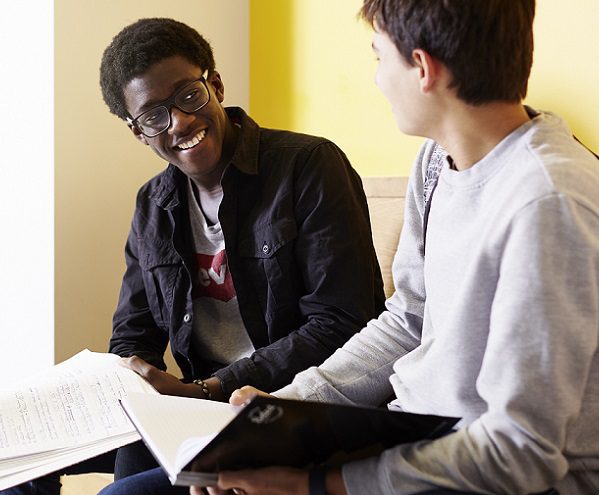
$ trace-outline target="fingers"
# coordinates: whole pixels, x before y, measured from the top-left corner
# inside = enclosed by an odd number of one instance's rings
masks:
[[[154,366],[148,363],[144,360],[136,356],[131,356],[127,358],[122,358],[122,364],[142,377],[161,393],[169,393],[168,389],[172,378]],[[179,384],[179,380],[173,377],[178,386]],[[177,393],[173,393],[170,395],[178,395]]]
[[[236,495],[244,495],[247,493],[251,493],[252,483],[251,477],[253,473],[247,470],[245,471],[221,471],[219,474],[218,483],[218,487],[226,491],[214,495],[221,495],[221,493],[232,493]]]
[[[163,380],[166,373],[164,372],[137,356],[132,356],[124,359],[124,364],[132,370],[141,376],[154,385],[158,380]]]
[[[131,356],[126,358],[121,358],[121,364],[126,367],[130,369],[143,376],[145,374],[152,368],[154,367],[142,359],[137,356]]]
[[[235,390],[232,394],[229,400],[230,404],[239,406],[244,404],[249,401],[257,395],[266,396],[270,395],[259,390],[254,387],[250,386],[244,386],[239,389]]]
[[[233,492],[229,490],[223,490],[217,487],[208,487],[190,486],[190,495],[207,495],[205,494],[214,495],[227,495]]]
[[[270,467],[255,470],[223,471],[219,472],[218,487],[222,489],[229,490],[238,495],[271,495],[285,493],[308,493],[308,472],[299,469],[280,467]]]
[[[224,490],[217,487],[209,487],[205,488],[206,492],[210,495],[226,495],[234,492],[228,490]],[[201,491],[193,492],[189,492],[193,495],[202,495],[202,493],[201,489],[197,489]]]
[[[245,386],[232,392],[229,402],[230,404],[239,406],[242,405],[253,398],[253,397],[257,395],[255,387]]]

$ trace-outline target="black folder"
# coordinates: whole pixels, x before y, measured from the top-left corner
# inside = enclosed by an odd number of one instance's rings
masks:
[[[207,445],[196,456],[184,469],[181,475],[186,479],[185,484],[192,484],[195,477],[199,480],[204,479],[206,474],[227,470],[262,467],[272,465],[300,467],[323,463],[335,463],[376,454],[387,448],[399,444],[434,438],[447,433],[458,422],[457,418],[392,411],[386,408],[375,408],[281,399],[270,397],[257,396]]]

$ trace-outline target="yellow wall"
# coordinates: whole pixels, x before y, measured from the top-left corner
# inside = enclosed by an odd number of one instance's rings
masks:
[[[251,61],[250,70],[250,94],[251,114],[264,126],[288,128],[329,137],[343,148],[361,175],[407,175],[421,139],[400,135],[396,128],[388,105],[373,83],[375,63],[370,47],[370,29],[355,17],[362,0],[250,0]],[[599,0],[538,0],[537,5],[535,59],[527,102],[536,107],[556,111],[568,121],[574,132],[587,144],[599,152],[599,21]]]

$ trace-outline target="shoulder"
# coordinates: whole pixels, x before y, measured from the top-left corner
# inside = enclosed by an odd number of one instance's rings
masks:
[[[593,171],[597,171],[597,158],[579,142],[575,139],[572,132],[564,121],[556,115],[548,112],[538,113],[532,122],[530,128],[522,138],[527,150],[540,164],[548,169],[558,169],[565,166],[570,167],[574,166],[580,169],[590,167]]]
[[[137,194],[137,204],[138,208],[141,206],[156,206],[163,203],[173,196],[176,191],[181,188],[181,184],[185,177],[175,166],[170,165],[165,169],[153,177],[140,187]]]
[[[347,176],[354,178],[357,174],[346,155],[337,145],[327,138],[284,130],[268,129],[261,129],[259,152],[260,170],[262,174],[289,174],[299,180],[303,179],[312,181],[316,179],[320,182],[330,179],[334,181]]]
[[[346,160],[345,155],[337,145],[327,138],[285,130],[261,128],[260,137],[260,153],[261,157],[267,157],[277,155],[297,158],[299,160],[306,160],[314,155],[323,154],[333,155]]]
[[[586,148],[576,141],[564,121],[555,115],[548,113],[542,113],[534,119],[537,120],[528,133],[523,137],[522,160],[518,160],[521,170],[516,172],[524,194],[524,186],[528,186],[528,193],[531,197],[558,196],[583,205],[599,216],[599,161]]]

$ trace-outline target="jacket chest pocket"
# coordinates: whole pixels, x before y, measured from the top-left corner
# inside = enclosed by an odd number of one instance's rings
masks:
[[[173,303],[176,284],[183,266],[181,258],[170,243],[158,240],[139,238],[139,261],[150,311],[158,324],[166,330],[168,330]]]
[[[243,237],[238,244],[238,254],[242,263],[246,269],[251,270],[257,283],[260,279],[267,287],[269,298],[273,298],[278,304],[294,298],[293,293],[294,282],[297,278],[296,267],[293,253],[295,241],[298,233],[296,223],[291,219],[280,219],[264,227],[257,229],[250,234]],[[258,287],[259,297],[263,294],[262,287]]]

